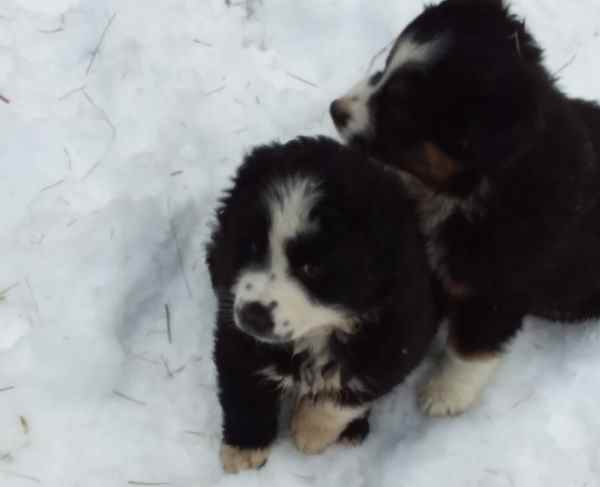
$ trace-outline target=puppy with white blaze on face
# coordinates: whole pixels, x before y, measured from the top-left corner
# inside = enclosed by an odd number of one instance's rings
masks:
[[[399,172],[416,201],[430,264],[436,276],[450,326],[447,353],[437,373],[421,391],[421,406],[430,415],[459,414],[475,403],[501,361],[502,355],[521,327],[525,316],[531,314],[558,321],[578,321],[600,316],[600,107],[595,102],[570,98],[560,91],[543,63],[542,50],[527,29],[502,0],[447,0],[427,8],[398,36],[383,70],[331,104],[331,117],[346,142]]]
[[[300,138],[288,143],[257,148],[247,156],[217,209],[215,230],[207,247],[207,262],[218,303],[214,358],[218,375],[219,397],[223,412],[223,442],[220,456],[227,473],[262,466],[276,437],[281,402],[286,396],[295,398],[290,431],[297,447],[306,454],[317,454],[336,442],[355,444],[363,440],[369,431],[368,416],[372,403],[399,383],[421,362],[437,330],[427,258],[413,203],[402,195],[401,181],[357,152],[326,138]]]

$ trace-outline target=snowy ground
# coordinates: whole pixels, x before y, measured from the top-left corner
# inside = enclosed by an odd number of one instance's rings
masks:
[[[214,303],[203,262],[203,245],[214,200],[249,146],[302,133],[334,133],[326,113],[328,102],[364,74],[370,60],[421,8],[421,0],[270,0],[243,2],[216,0],[0,0],[0,95],[11,103],[0,100],[0,290],[6,289],[0,304],[0,486],[110,487],[145,482],[176,486],[380,486],[591,487],[600,485],[600,333],[594,325],[565,329],[531,320],[479,407],[458,419],[436,420],[421,417],[414,405],[414,387],[430,364],[376,408],[372,436],[363,447],[352,450],[337,448],[317,458],[302,457],[283,433],[265,470],[233,477],[224,477],[217,459],[220,421],[211,356]],[[600,1],[520,0],[514,2],[548,51],[548,62],[569,93],[600,99]],[[172,344],[166,332],[165,304],[171,315]],[[92,55],[111,21],[97,56]]]

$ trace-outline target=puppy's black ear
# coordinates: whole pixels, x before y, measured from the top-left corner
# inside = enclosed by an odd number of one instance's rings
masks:
[[[465,145],[468,157],[479,163],[497,165],[513,159],[518,156],[532,144],[534,139],[543,128],[544,120],[542,108],[547,87],[551,85],[551,81],[544,78],[542,71],[526,68],[522,63],[512,63],[513,69],[500,68],[495,74],[492,68],[484,81],[482,78],[482,90],[469,100],[464,107],[464,131],[460,136]]]
[[[500,7],[506,6],[504,0],[446,0],[446,3],[450,5],[490,5]]]

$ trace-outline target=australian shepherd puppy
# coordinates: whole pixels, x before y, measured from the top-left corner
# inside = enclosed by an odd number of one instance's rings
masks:
[[[437,373],[422,391],[422,409],[433,415],[455,414],[466,410],[477,398],[499,363],[506,346],[522,326],[524,315],[531,314],[562,321],[600,317],[600,108],[593,102],[570,98],[561,92],[542,63],[542,51],[522,21],[511,14],[502,0],[448,0],[425,9],[398,37],[381,72],[358,84],[349,94],[331,103],[331,115],[343,138],[389,166],[412,174],[404,177],[417,200],[430,261],[447,298],[450,332],[446,357]]]
[[[437,329],[432,300],[428,262],[413,203],[405,195],[398,179],[354,150],[325,138],[300,138],[289,143],[256,148],[245,160],[235,177],[232,188],[225,193],[216,214],[216,226],[207,250],[207,261],[218,304],[214,359],[218,370],[219,397],[223,412],[222,462],[227,472],[260,467],[267,461],[269,449],[276,438],[281,401],[285,392],[293,393],[295,400],[291,424],[292,439],[301,451],[314,455],[338,441],[359,442],[369,433],[368,414],[372,403],[399,383],[421,362]]]

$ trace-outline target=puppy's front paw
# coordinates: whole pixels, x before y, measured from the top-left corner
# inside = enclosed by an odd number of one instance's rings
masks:
[[[331,421],[328,421],[329,416],[322,406],[309,400],[302,400],[298,406],[292,419],[291,428],[292,437],[298,449],[306,454],[317,454],[322,452],[328,447],[337,441],[340,432]]]
[[[419,396],[419,401],[420,407],[425,414],[436,417],[452,416],[460,414],[467,410],[475,401],[477,397],[476,391],[471,388],[460,386],[462,385],[450,382],[441,374],[433,377],[421,390]]]
[[[454,352],[449,350],[440,368],[420,391],[419,398],[420,406],[424,413],[437,417],[458,415],[464,412],[477,401],[484,387],[488,382],[499,364],[500,356],[492,355],[472,360],[467,360],[459,356]]]
[[[243,449],[225,444],[222,444],[220,455],[223,467],[226,473],[234,474],[244,470],[257,469],[265,465],[268,459],[270,453],[270,449]]]
[[[306,454],[317,454],[322,452],[337,441],[341,434],[351,421],[364,414],[366,408],[354,408],[342,406],[331,401],[314,401],[305,397],[298,403],[292,419],[291,428],[292,437],[298,449]]]

